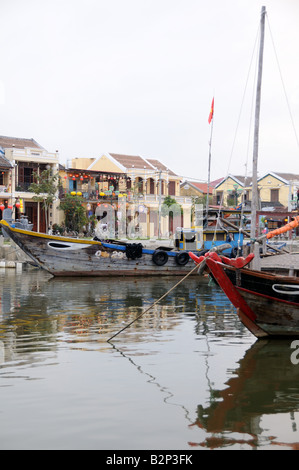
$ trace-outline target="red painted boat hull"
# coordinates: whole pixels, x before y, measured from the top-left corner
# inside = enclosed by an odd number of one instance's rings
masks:
[[[256,337],[261,338],[269,336],[274,337],[295,337],[299,336],[299,279],[294,277],[282,276],[276,276],[269,273],[251,270],[247,268],[239,269],[233,266],[230,266],[211,258],[207,257],[206,261],[206,265],[211,275],[222,289],[237,310],[237,314],[242,322]]]

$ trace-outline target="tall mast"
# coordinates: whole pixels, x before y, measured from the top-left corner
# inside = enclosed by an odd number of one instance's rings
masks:
[[[210,181],[211,163],[211,151],[212,139],[213,125],[213,121],[212,119],[211,128],[211,132],[209,144],[209,151],[208,170],[208,175],[207,190],[206,209],[206,217],[208,221],[209,207],[209,199],[210,185]]]
[[[256,235],[256,215],[258,203],[257,171],[258,155],[259,133],[260,110],[261,102],[261,90],[262,78],[263,60],[264,42],[265,20],[266,9],[264,5],[261,10],[260,31],[260,43],[259,56],[258,73],[257,86],[256,97],[255,120],[254,140],[253,157],[252,184],[252,190],[251,213],[251,239],[255,239]]]
[[[214,111],[214,98],[213,96],[210,112],[208,119],[208,123],[211,124],[211,131],[209,145],[209,152],[208,171],[208,177],[207,190],[206,209],[206,218],[208,222],[209,202],[209,197],[210,183],[210,179],[211,159],[211,155],[212,135],[213,131]]]

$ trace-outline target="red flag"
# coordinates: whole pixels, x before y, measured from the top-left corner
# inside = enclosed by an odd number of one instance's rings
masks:
[[[211,106],[210,115],[209,113],[208,123],[210,124],[213,118],[214,110],[214,98],[213,98]]]

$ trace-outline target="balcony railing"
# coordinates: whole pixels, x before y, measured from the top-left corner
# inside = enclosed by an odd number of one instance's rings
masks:
[[[74,190],[77,194],[79,191],[82,195],[86,202],[107,201],[105,202],[113,201],[117,201],[120,194],[126,194],[127,201],[130,203],[136,202],[149,203],[159,203],[159,195],[139,194],[134,194],[130,192],[126,193],[119,191],[112,192],[105,194],[105,196],[101,195],[101,192],[95,190],[88,192],[84,192],[79,189]],[[192,197],[176,196],[170,196],[175,199],[178,204],[191,204],[192,200]],[[63,199],[66,193],[71,194],[73,191],[63,191],[59,194],[59,198]],[[162,204],[166,196],[162,195],[161,199]]]
[[[29,188],[32,183],[30,182],[23,182],[21,183],[17,183],[16,186],[15,190],[17,191],[24,192],[30,192],[29,189]]]

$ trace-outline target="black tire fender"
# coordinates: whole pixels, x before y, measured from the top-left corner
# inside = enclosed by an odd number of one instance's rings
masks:
[[[179,252],[181,253],[177,253],[175,259],[176,263],[180,266],[182,266],[186,265],[189,261],[190,258],[188,253],[186,252]]]
[[[168,253],[162,250],[157,250],[153,253],[152,258],[153,262],[158,266],[162,266],[166,264],[168,260]]]

